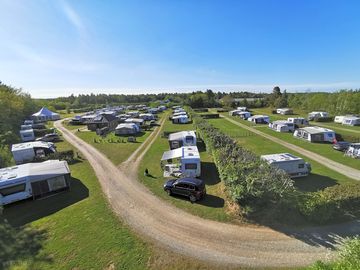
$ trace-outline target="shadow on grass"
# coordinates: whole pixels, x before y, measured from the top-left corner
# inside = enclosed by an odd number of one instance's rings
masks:
[[[0,250],[0,269],[12,269],[16,263],[25,263],[30,269],[32,263],[41,261],[42,262],[52,263],[52,258],[46,254],[43,253],[39,254],[42,249],[43,244],[47,237],[47,231],[43,230],[38,230],[25,226],[17,227],[13,227],[7,220],[0,216],[0,246],[2,247]]]
[[[220,198],[220,197],[209,194],[206,194],[205,197],[195,202],[194,204],[197,204],[213,208],[220,208],[224,207],[225,202],[224,199]],[[170,195],[175,198],[180,200],[187,201],[190,203],[191,203],[188,197],[183,196],[175,194]]]
[[[47,197],[33,201],[32,199],[21,201],[5,206],[3,212],[3,218],[12,226],[21,226],[31,222],[50,215],[58,211],[76,203],[88,197],[89,195],[89,190],[79,179],[75,178],[71,178],[70,183],[70,190],[66,191]]]
[[[212,162],[201,162],[201,179],[204,180],[206,185],[215,185],[219,183],[221,181],[216,167],[214,163]]]
[[[337,185],[337,181],[332,178],[326,176],[315,174],[310,174],[309,176],[301,178],[297,178],[293,179],[294,181],[294,186],[301,191],[306,192],[315,192],[331,186]]]

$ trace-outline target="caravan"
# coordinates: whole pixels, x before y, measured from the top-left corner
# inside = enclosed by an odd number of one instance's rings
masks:
[[[299,117],[295,118],[288,118],[287,121],[293,123],[298,126],[305,126],[309,125],[309,121],[306,119],[302,117]]]
[[[288,153],[283,153],[279,154],[261,155],[261,159],[265,161],[270,165],[283,170],[292,178],[307,176],[310,172],[311,168],[310,164],[306,162],[301,158]]]
[[[294,114],[293,113],[292,109],[288,108],[278,108],[276,111],[277,114],[288,115]]]
[[[320,111],[315,111],[308,114],[308,120],[312,121],[319,118],[328,118],[329,116],[330,115],[326,112]]]
[[[179,132],[173,133],[170,134],[168,139],[170,147],[170,149],[174,149],[179,148],[185,146],[196,146],[197,141],[196,140],[196,136],[195,131],[183,131]]]
[[[184,177],[199,177],[201,174],[201,166],[200,155],[197,146],[184,146],[179,148],[164,152],[161,161],[161,166],[164,171],[164,177],[176,176],[177,177],[183,176]]]
[[[174,125],[175,124],[185,124],[189,122],[189,119],[187,115],[186,114],[184,115],[173,116],[171,119]]]
[[[360,126],[360,117],[356,116],[345,116],[342,122],[343,125],[356,126]]]
[[[17,144],[13,144],[12,147],[11,151],[16,164],[20,164],[33,161],[36,157],[44,157],[51,154],[56,152],[54,144],[50,142],[36,141],[32,142],[22,143]]]
[[[0,205],[4,205],[29,198],[33,198],[42,197],[52,193],[68,189],[70,185],[70,172],[67,161],[51,160],[39,163],[31,163],[0,169]]]
[[[294,123],[288,121],[282,120],[277,120],[279,121],[274,121],[271,123],[269,125],[270,128],[278,132],[294,132],[295,128],[295,127]]]
[[[335,138],[335,132],[332,130],[320,127],[314,126],[310,126],[312,127],[307,127],[296,129],[293,135],[295,137],[301,138],[311,142],[330,142],[330,143],[334,142]]]
[[[256,115],[249,117],[247,120],[256,124],[269,124],[270,120],[269,116],[265,115]]]

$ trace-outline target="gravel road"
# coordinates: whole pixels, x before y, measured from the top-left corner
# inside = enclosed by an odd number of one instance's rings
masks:
[[[304,149],[300,147],[293,144],[289,143],[260,131],[260,130],[250,127],[232,119],[226,116],[220,116],[223,118],[238,126],[270,140],[274,142],[284,146],[305,156],[314,160],[323,165],[344,175],[352,179],[360,181],[360,170],[355,169],[353,168],[337,162],[315,153]]]
[[[140,235],[163,247],[186,256],[196,258],[211,264],[217,264],[230,266],[253,267],[297,267],[311,264],[317,260],[327,260],[334,257],[334,252],[324,246],[333,246],[338,236],[343,236],[343,230],[355,234],[360,232],[359,223],[353,223],[340,226],[308,229],[296,231],[277,231],[266,227],[226,224],[201,218],[190,214],[158,198],[137,180],[138,166],[143,156],[152,143],[160,133],[160,126],[154,131],[143,145],[137,155],[133,155],[119,167],[115,166],[106,156],[62,126],[62,121],[56,121],[55,125],[63,134],[64,139],[79,149],[94,169],[102,188],[114,212]]]

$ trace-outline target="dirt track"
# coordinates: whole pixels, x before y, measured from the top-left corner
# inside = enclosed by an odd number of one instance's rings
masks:
[[[175,207],[153,195],[150,191],[137,181],[138,165],[146,151],[159,133],[160,127],[149,137],[147,142],[141,149],[139,155],[133,155],[118,168],[101,153],[93,147],[80,139],[70,131],[64,128],[59,120],[55,125],[63,134],[64,139],[79,149],[92,166],[109,201],[115,213],[140,234],[160,245],[175,252],[202,260],[212,264],[218,264],[251,267],[296,267],[310,264],[320,259],[327,260],[335,254],[323,246],[329,245],[333,246],[338,235],[343,235],[343,230],[360,233],[360,225],[356,222],[342,226],[295,231],[278,232],[267,227],[241,226],[221,223],[200,218]]]
[[[355,169],[350,167],[334,161],[315,153],[304,149],[300,147],[277,138],[262,132],[261,131],[243,124],[236,121],[230,118],[225,116],[220,116],[223,118],[240,127],[248,130],[254,133],[286,147],[314,160],[323,165],[348,177],[355,180],[360,180],[360,170]]]

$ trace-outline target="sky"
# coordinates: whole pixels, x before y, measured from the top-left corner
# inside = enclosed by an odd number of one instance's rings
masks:
[[[211,89],[218,91],[271,91],[276,84],[289,91],[332,91],[345,88],[360,88],[360,0],[335,1],[331,0],[195,0],[146,0],[142,1],[100,0],[0,0],[0,82],[18,87],[38,98],[62,96],[84,93],[118,93],[175,92]]]

